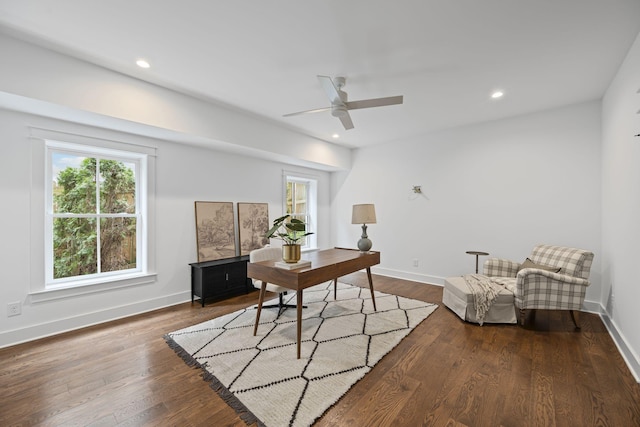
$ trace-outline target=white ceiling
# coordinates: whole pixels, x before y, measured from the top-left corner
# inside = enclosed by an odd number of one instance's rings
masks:
[[[273,120],[313,136],[350,147],[359,147],[423,135],[437,130],[506,117],[601,98],[640,29],[640,0],[328,0],[311,2],[298,0],[241,1],[199,0],[0,0],[0,30],[103,66],[148,81]],[[329,102],[317,78],[317,74],[347,77],[345,89],[351,100],[404,95],[404,105],[351,111],[355,129],[344,131],[339,121],[328,112],[283,118],[286,113],[328,106]],[[153,65],[147,71],[137,67],[134,60],[144,57]],[[489,99],[492,91],[500,88],[506,95],[500,100]],[[337,141],[330,137],[334,132],[341,134]]]

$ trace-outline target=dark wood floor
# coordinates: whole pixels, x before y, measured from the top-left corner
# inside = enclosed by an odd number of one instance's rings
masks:
[[[530,316],[526,328],[513,325],[475,325],[464,323],[442,304],[442,288],[374,275],[376,290],[437,303],[441,306],[406,338],[317,422],[316,426],[640,426],[640,385],[635,382],[598,316],[582,313],[582,331],[575,331],[568,312],[538,312],[534,318]],[[0,350],[0,426],[115,426],[241,426],[245,425],[202,379],[198,370],[189,367],[164,343],[163,334],[257,303],[257,292],[203,307],[189,303]],[[341,280],[365,287],[366,275],[358,272]]]

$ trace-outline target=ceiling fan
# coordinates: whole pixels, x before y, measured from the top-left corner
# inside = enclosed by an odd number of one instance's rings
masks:
[[[342,90],[346,83],[346,77],[335,77],[332,81],[331,77],[318,75],[318,78],[331,102],[331,107],[320,108],[292,113],[286,114],[283,117],[327,111],[331,111],[332,116],[339,118],[346,130],[354,128],[354,126],[348,111],[351,110],[392,105],[403,104],[403,95],[396,96],[355,101],[348,101],[347,93]]]

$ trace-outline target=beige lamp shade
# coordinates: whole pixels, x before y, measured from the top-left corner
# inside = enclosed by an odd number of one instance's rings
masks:
[[[353,205],[352,216],[352,224],[376,224],[376,217],[374,204],[359,204]]]

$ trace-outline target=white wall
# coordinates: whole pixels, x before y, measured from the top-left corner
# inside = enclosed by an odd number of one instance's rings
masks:
[[[332,206],[337,222],[333,237],[338,245],[355,245],[361,228],[350,224],[351,204],[371,202],[376,204],[377,224],[369,226],[368,233],[373,242],[373,249],[381,251],[381,264],[377,272],[442,285],[444,277],[472,272],[475,267],[475,258],[464,253],[468,250],[482,250],[494,256],[523,261],[535,244],[544,243],[578,247],[591,250],[596,253],[586,300],[600,303],[600,229],[600,103],[592,102],[545,112],[455,129],[410,140],[359,150],[355,153],[351,171],[333,174],[335,193]],[[421,185],[423,194],[417,196],[411,192],[412,185]],[[413,259],[418,259],[419,267],[413,267]]]
[[[602,210],[603,214],[602,233],[603,237],[602,300],[613,331],[618,333],[624,356],[636,372],[636,377],[640,382],[640,330],[638,326],[638,301],[640,301],[640,290],[638,274],[638,263],[640,259],[640,169],[638,165],[640,158],[640,137],[635,137],[640,131],[640,34],[603,98],[602,116],[603,138],[602,160],[603,178],[602,182],[603,194]]]
[[[123,134],[101,129],[93,129],[71,123],[0,109],[0,192],[3,205],[0,216],[0,272],[0,308],[5,311],[6,303],[19,301],[23,304],[21,316],[7,317],[4,311],[0,315],[0,347],[83,326],[190,300],[190,272],[188,264],[197,261],[195,235],[194,200],[241,202],[267,202],[271,219],[282,214],[282,170],[294,171],[315,176],[318,180],[319,230],[318,245],[326,247],[329,239],[329,219],[330,181],[328,172],[321,171],[165,141]],[[41,191],[44,182],[31,182],[32,153],[28,126],[42,127],[59,131],[85,134],[91,132],[104,137],[157,146],[156,181],[156,221],[157,281],[149,284],[53,301],[32,303],[28,295],[32,272],[39,270],[30,266],[30,240],[39,241],[38,237],[31,239],[31,191]]]

